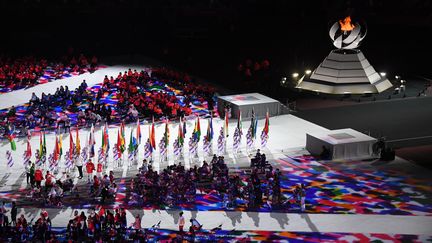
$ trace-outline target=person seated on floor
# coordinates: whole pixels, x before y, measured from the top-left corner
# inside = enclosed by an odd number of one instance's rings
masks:
[[[128,119],[132,121],[136,121],[138,117],[138,112],[134,105],[132,104],[130,104],[129,109],[127,113],[128,117]]]
[[[320,155],[320,159],[323,160],[327,160],[331,159],[331,154],[330,149],[329,149],[325,146],[323,144],[322,149],[322,151]]]
[[[191,226],[194,231],[198,231],[202,229],[201,228],[204,226],[198,222],[197,219],[193,218],[190,219]]]

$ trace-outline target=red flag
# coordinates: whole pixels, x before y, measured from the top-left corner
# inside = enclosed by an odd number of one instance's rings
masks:
[[[152,118],[152,123],[150,133],[150,140],[151,146],[154,148],[152,149],[156,149],[155,134],[154,122],[154,118]]]
[[[116,143],[119,159],[121,156],[122,152],[121,148],[122,144],[121,146],[122,142],[122,139],[120,134],[120,130],[118,130],[117,145]]]
[[[27,141],[27,145],[26,156],[30,158],[32,154],[30,140],[28,137]]]
[[[54,153],[54,157],[53,157],[55,161],[57,161],[59,157],[59,149],[60,151],[59,147],[59,143],[57,135],[56,136],[55,144]]]
[[[263,129],[264,132],[267,136],[269,132],[269,114],[267,110],[266,116],[265,125]]]
[[[74,150],[74,143],[71,131],[69,129],[70,140],[69,155],[69,159],[72,159]]]

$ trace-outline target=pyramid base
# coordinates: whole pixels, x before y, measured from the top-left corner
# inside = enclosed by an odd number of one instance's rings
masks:
[[[315,70],[310,76],[310,78],[303,77],[299,82],[296,88],[322,93],[335,94],[353,94],[380,93],[393,86],[386,77],[381,77],[370,64],[363,54],[360,50],[333,50]]]

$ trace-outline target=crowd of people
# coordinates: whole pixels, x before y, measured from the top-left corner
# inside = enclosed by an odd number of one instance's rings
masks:
[[[50,70],[50,78],[55,79],[60,79],[66,73],[77,73],[81,74],[87,71],[92,72],[96,70],[98,61],[94,55],[90,60],[82,53],[78,55],[74,54],[73,49],[68,51],[67,55],[65,55],[60,59],[62,60],[50,61],[44,58],[38,58],[31,56],[27,56],[19,58],[15,58],[0,56],[0,88],[7,88],[8,91],[31,87],[38,84],[40,79],[45,73],[49,66]]]
[[[129,200],[140,206],[170,207],[187,204],[194,205],[198,192],[205,194],[213,193],[219,195],[225,208],[237,208],[242,200],[244,203],[247,208],[260,208],[265,206],[276,209],[285,209],[291,207],[293,203],[299,204],[301,210],[305,210],[304,200],[306,187],[303,185],[299,185],[294,188],[292,197],[288,198],[284,197],[281,191],[281,173],[279,169],[273,169],[266,160],[265,155],[258,152],[253,160],[258,162],[251,164],[251,173],[246,175],[240,174],[230,173],[223,156],[219,156],[214,155],[210,163],[204,161],[202,166],[195,166],[187,170],[181,163],[172,165],[164,169],[159,173],[153,169],[152,165],[145,160],[137,177],[132,180],[129,188],[131,195]]]
[[[166,118],[171,119],[190,115],[192,111],[191,106],[192,101],[199,101],[203,104],[207,102],[208,111],[214,111],[214,88],[197,84],[186,74],[163,68],[153,68],[151,72],[134,70],[130,69],[124,72],[120,72],[116,78],[106,76],[103,81],[103,85],[96,91],[89,88],[85,80],[75,90],[71,91],[68,86],[60,86],[53,95],[42,93],[40,98],[33,93],[23,117],[17,115],[17,108],[13,106],[7,112],[0,115],[1,126],[3,134],[7,135],[12,128],[18,136],[27,134],[27,130],[37,127],[48,129],[63,126],[66,132],[71,126],[81,126],[105,122],[118,122],[122,121],[131,122],[139,118],[149,119],[153,118],[158,119]],[[102,98],[115,94],[117,103],[110,103]],[[159,89],[152,89],[155,85]],[[180,94],[182,98],[176,97]],[[178,89],[182,94],[177,93]]]
[[[63,200],[64,196],[73,196],[77,197],[93,199],[103,203],[110,199],[114,199],[118,190],[113,171],[106,173],[104,171],[105,165],[101,162],[99,162],[95,165],[90,158],[85,164],[85,170],[87,177],[87,191],[78,191],[77,185],[78,181],[74,180],[76,175],[78,173],[78,179],[83,179],[83,165],[82,161],[78,159],[74,164],[79,172],[75,173],[75,169],[67,169],[60,173],[56,174],[47,170],[44,175],[44,165],[38,166],[31,162],[25,165],[26,179],[28,187],[28,192],[27,196],[32,198],[36,204],[36,202],[44,206],[50,206],[59,207],[63,206]]]
[[[0,241],[31,242],[45,242],[49,243],[64,242],[145,242],[148,240],[157,240],[162,234],[159,232],[161,221],[148,228],[142,227],[141,214],[136,214],[133,221],[128,223],[126,210],[122,208],[109,209],[101,206],[97,206],[88,210],[87,214],[83,211],[74,210],[69,219],[66,227],[55,227],[46,209],[42,208],[40,213],[30,220],[26,218],[25,214],[21,214],[17,219],[17,205],[13,201],[11,212],[11,220],[8,219],[9,209],[7,211],[4,200],[0,209]],[[184,242],[183,240],[190,242],[194,242],[198,234],[205,234],[207,238],[221,229],[221,225],[210,230],[203,230],[202,226],[195,217],[189,220],[189,226],[188,230],[184,230],[185,222],[182,211],[179,214],[179,230],[175,233],[175,237],[171,236],[172,242]]]
[[[250,86],[254,88],[265,83],[266,79],[270,74],[271,70],[270,67],[270,63],[268,59],[264,59],[260,61],[254,61],[250,59],[246,59],[238,65],[237,68],[237,76],[240,81],[242,85],[247,87]]]

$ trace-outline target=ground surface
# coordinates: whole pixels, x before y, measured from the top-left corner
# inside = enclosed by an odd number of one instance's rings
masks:
[[[377,128],[389,126],[387,132],[393,135],[392,139],[398,139],[421,135],[425,132],[432,132],[428,126],[431,122],[427,107],[431,99],[423,99],[377,103],[373,105],[360,105],[303,112],[297,115],[317,122],[319,126],[292,115],[279,116],[270,119],[270,139],[267,147],[263,149],[272,165],[282,170],[283,176],[282,186],[284,195],[290,198],[293,185],[300,183],[308,184],[306,213],[301,213],[297,205],[287,208],[273,208],[266,204],[259,208],[249,209],[240,201],[236,208],[228,208],[221,204],[221,198],[214,194],[198,195],[197,203],[165,208],[151,208],[149,204],[143,207],[129,199],[131,195],[128,189],[128,182],[137,172],[136,167],[114,167],[111,156],[107,171],[114,170],[119,191],[115,199],[107,203],[106,207],[127,207],[128,223],[132,222],[135,214],[142,215],[142,226],[147,228],[161,220],[161,228],[156,235],[161,240],[173,237],[177,227],[179,210],[184,210],[186,218],[195,217],[203,224],[206,232],[222,223],[222,229],[215,233],[203,233],[203,237],[226,237],[234,241],[246,238],[256,240],[309,240],[313,242],[344,241],[369,241],[373,240],[390,241],[402,240],[423,242],[432,239],[432,182],[430,171],[402,159],[390,162],[374,161],[346,161],[340,162],[318,161],[308,155],[304,148],[306,132],[323,131],[329,129],[351,127],[360,131],[372,126],[366,119],[387,119],[382,122],[374,122]],[[5,163],[0,163],[0,199],[9,202],[16,199],[20,209],[29,219],[33,218],[43,205],[41,201],[28,197],[28,188],[23,174],[22,155],[25,149],[25,139],[17,139],[17,151],[13,152],[14,164],[11,168]],[[88,195],[88,186],[84,179],[79,182],[79,198],[67,195],[64,207],[47,209],[55,227],[64,228],[74,209],[86,211],[99,203]],[[245,172],[249,162],[243,139],[242,152],[235,155],[232,150],[232,138],[229,138],[226,160],[230,168],[240,174]],[[156,170],[179,161],[173,156],[171,148],[168,162],[161,162],[156,151],[154,155]],[[209,158],[200,152],[198,160],[189,159],[186,147],[185,159],[181,162],[188,168]],[[7,93],[9,104],[20,104],[18,97],[22,91]],[[115,142],[118,126],[109,126],[109,132],[111,144]],[[31,140],[33,151],[39,146],[39,133],[35,132]],[[54,135],[50,132],[47,136],[48,151],[53,151]],[[159,123],[156,127],[157,143],[162,137],[164,126]],[[0,148],[2,158],[10,147],[7,141],[3,141]],[[80,129],[81,146],[85,144],[88,129]],[[215,136],[218,136],[222,121],[215,118],[214,125]],[[187,123],[187,140],[194,126],[193,116]],[[170,149],[177,130],[177,124],[170,124],[172,137],[170,144]],[[141,129],[144,140],[148,137],[148,124],[143,124]],[[402,119],[402,115],[416,117],[418,123],[411,124],[412,120]],[[68,137],[63,136],[63,149],[67,150],[69,146]],[[389,113],[392,108],[396,111],[391,118],[385,118],[384,113]],[[233,133],[236,121],[231,121],[229,125],[230,134]],[[144,158],[143,143],[139,149],[139,158]],[[92,74],[100,77],[109,67]],[[259,120],[258,131],[262,130],[265,121]],[[203,133],[207,127],[207,122],[203,120],[201,126]],[[97,127],[95,137],[101,138],[101,130]],[[63,81],[54,81],[48,85],[60,85]],[[249,127],[249,121],[243,121],[243,129]],[[128,135],[134,125],[130,125],[125,128]],[[96,139],[96,149],[100,147],[99,139]],[[116,67],[113,73],[126,67]],[[86,80],[90,83],[93,77],[89,75]],[[415,129],[401,129],[410,125]],[[400,132],[390,130],[400,127]],[[64,168],[63,160],[59,167]],[[217,147],[214,141],[214,152]],[[260,139],[256,143],[257,149]]]
[[[392,146],[399,147],[422,144],[432,144],[432,113],[430,109],[432,105],[432,97],[426,97],[424,98],[413,98],[388,101],[382,101],[370,103],[360,103],[355,105],[306,110],[295,113],[295,115],[329,129],[351,128],[365,133],[369,133],[373,136],[385,136]]]

